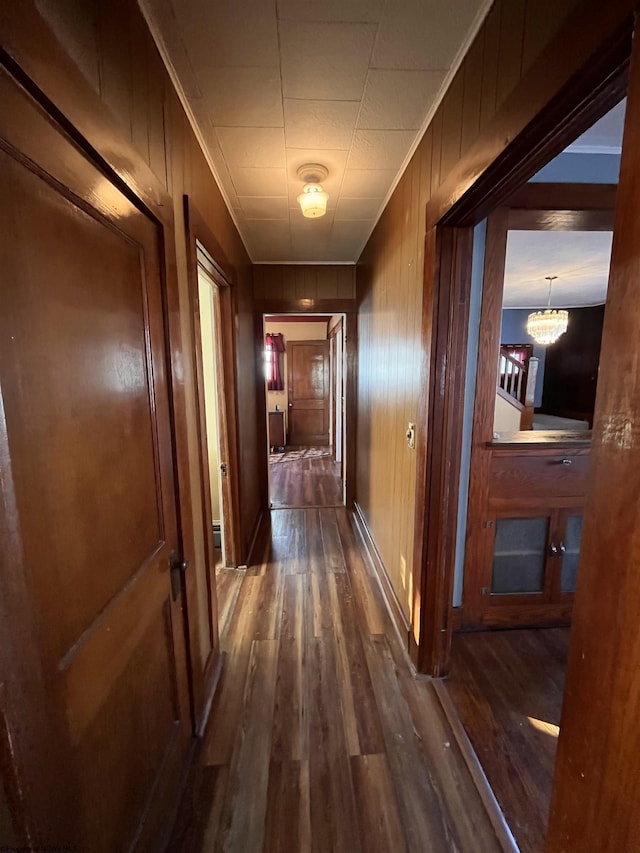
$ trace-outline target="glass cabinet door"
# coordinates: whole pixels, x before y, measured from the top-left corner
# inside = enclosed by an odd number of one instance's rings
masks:
[[[550,517],[546,516],[518,518],[498,518],[496,522],[491,587],[491,595],[542,594],[545,588],[545,568],[547,560]]]

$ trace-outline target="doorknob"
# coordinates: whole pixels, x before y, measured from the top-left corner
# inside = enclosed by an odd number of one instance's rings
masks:
[[[220,466],[220,471],[222,475],[226,477],[228,472],[228,468],[226,463],[221,463]]]
[[[291,408],[293,405],[290,401],[288,404],[288,408],[289,407]]]

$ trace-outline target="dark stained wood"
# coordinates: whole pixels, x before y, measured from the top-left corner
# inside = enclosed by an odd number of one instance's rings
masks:
[[[284,300],[294,300],[298,302],[328,303],[337,300],[350,300],[355,298],[355,265],[301,265],[257,264],[253,266],[254,284],[254,296],[257,302],[265,301],[276,302]],[[282,312],[275,310],[269,313],[288,313],[288,309]],[[332,314],[338,312],[331,310],[322,313]]]
[[[500,12],[500,34],[498,48],[497,71],[496,106],[498,110],[512,91],[513,91],[520,80],[522,72],[522,57],[525,17],[525,10],[527,5],[527,0],[498,0],[497,4]]]
[[[580,497],[586,495],[589,464],[589,448],[556,450],[549,447],[537,448],[534,444],[532,452],[521,454],[518,447],[513,453],[503,449],[491,453],[488,487],[488,505],[505,504],[514,507],[524,500],[551,500],[556,497]]]
[[[288,454],[275,453],[270,456],[269,473],[271,506],[275,508],[338,506],[343,504],[342,480],[340,476],[340,467],[328,454],[319,458],[290,459]]]
[[[483,605],[480,590],[482,586],[476,575],[486,566],[492,543],[492,531],[482,525],[488,496],[491,455],[486,445],[493,435],[493,425],[497,368],[497,355],[499,351],[500,339],[502,295],[506,254],[507,208],[499,208],[487,219],[487,228],[483,277],[483,298],[481,311],[475,400],[473,420],[470,470],[474,474],[470,476],[468,506],[463,601],[466,619],[479,618]],[[486,366],[495,364],[495,372]]]
[[[452,586],[451,566],[455,557],[455,539],[458,487],[450,488],[449,481],[458,483],[462,425],[461,412],[464,400],[468,324],[461,321],[461,315],[466,315],[471,291],[471,257],[473,241],[473,229],[450,229],[442,232],[441,237],[445,244],[440,247],[441,266],[435,288],[437,294],[435,306],[437,325],[433,331],[431,360],[438,372],[430,386],[428,437],[428,453],[425,473],[419,472],[420,480],[426,474],[425,502],[416,509],[416,526],[425,530],[424,538],[416,537],[416,544],[421,550],[415,554],[414,561],[424,567],[421,579],[420,594],[423,605],[421,616],[438,612],[441,619],[428,625],[423,622],[420,626],[421,645],[418,666],[438,676],[449,655],[447,625]],[[450,466],[454,460],[459,461],[455,472]]]
[[[543,413],[584,420],[592,424],[595,405],[603,324],[605,309],[604,305],[569,309],[568,329],[546,352],[544,382],[541,409]]]
[[[640,578],[637,570],[640,529],[637,523],[637,498],[639,491],[638,427],[640,391],[640,374],[637,369],[639,308],[636,293],[640,232],[638,149],[640,145],[640,56],[636,24],[624,135],[613,247],[602,344],[600,376],[594,426],[590,488],[585,514],[585,527],[569,659],[547,850],[574,849],[608,851],[634,849],[640,837],[639,810],[640,746],[638,735],[640,648],[636,642]]]
[[[288,444],[294,446],[323,446],[329,444],[329,397],[330,389],[329,346],[328,341],[296,341],[287,342],[288,394]]]
[[[172,596],[168,567],[179,548],[173,474],[174,460],[169,395],[161,228],[141,204],[137,209],[122,192],[117,177],[93,163],[3,69],[0,81],[4,108],[0,128],[4,198],[2,255],[9,279],[2,291],[3,355],[2,481],[8,484],[3,523],[15,548],[1,559],[9,602],[21,593],[24,609],[8,616],[18,638],[38,625],[27,654],[36,650],[40,661],[30,691],[7,685],[2,730],[12,741],[13,766],[2,770],[21,796],[16,821],[21,833],[38,843],[49,843],[53,826],[71,843],[98,850],[151,848],[178,784],[191,736],[180,578]],[[45,753],[24,753],[23,731],[37,721],[43,709],[32,706],[39,668],[49,688],[43,732],[66,754],[61,764],[42,760]],[[63,788],[74,792],[74,814],[69,814],[54,791]],[[46,779],[52,795],[48,802],[38,801],[37,790]],[[134,753],[138,760],[127,769],[130,787],[122,785],[122,770]],[[8,679],[16,663],[2,662]]]
[[[510,218],[513,210],[526,211],[582,211],[586,212],[601,211],[609,211],[614,214],[617,191],[617,184],[555,183],[534,182],[521,185],[507,199],[506,204],[510,209]],[[513,227],[509,219],[509,228]]]
[[[452,169],[428,203],[428,221],[432,225],[445,220],[461,225],[477,222],[615,104],[624,96],[634,4],[633,0],[618,0],[605,8],[596,0],[583,0],[573,11],[556,3],[548,14],[562,20],[562,24],[494,114],[482,127],[481,135]],[[500,48],[504,51],[503,40],[518,39],[518,32],[508,31],[500,35]],[[510,14],[510,8],[520,3],[503,2],[500,8]],[[490,14],[484,27],[496,26]],[[522,43],[522,32],[520,28],[520,50]],[[485,62],[488,56],[485,41]]]
[[[544,848],[563,693],[569,629],[559,628],[455,635],[453,639],[452,667],[444,688],[450,697],[522,853],[538,853]]]
[[[494,455],[498,455],[502,449],[517,449],[525,454],[530,447],[534,450],[554,446],[555,451],[561,453],[563,448],[581,448],[590,447],[592,440],[592,432],[588,430],[567,431],[543,430],[533,430],[514,433],[502,433],[498,436],[493,437],[488,444],[494,449]]]
[[[311,851],[468,850],[496,853],[502,849],[429,680],[417,679],[396,637],[375,577],[367,568],[346,509],[273,510],[271,524],[263,527],[264,559],[248,568],[223,645],[228,657],[221,693],[216,697],[211,718],[169,848],[174,853],[224,849],[234,853],[250,850]],[[259,615],[264,609],[272,613],[273,638],[263,638]],[[293,566],[290,554],[300,557]]]

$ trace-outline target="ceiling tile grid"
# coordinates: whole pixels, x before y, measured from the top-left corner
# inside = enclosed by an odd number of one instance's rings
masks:
[[[184,79],[183,94],[252,261],[355,262],[443,92],[448,76],[488,11],[490,0],[234,0],[143,0],[146,14],[180,85]],[[322,219],[304,220],[296,201],[303,185],[296,172],[302,164],[318,162],[330,171],[322,186],[329,195],[328,212]]]

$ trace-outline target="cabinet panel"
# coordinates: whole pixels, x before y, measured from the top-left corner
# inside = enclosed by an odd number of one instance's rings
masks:
[[[542,594],[544,590],[545,568],[549,530],[549,516],[540,516],[529,518],[497,518],[492,571],[491,595],[534,593]]]
[[[583,523],[582,514],[566,515],[564,530],[562,561],[560,579],[560,589],[563,594],[575,592]]]

